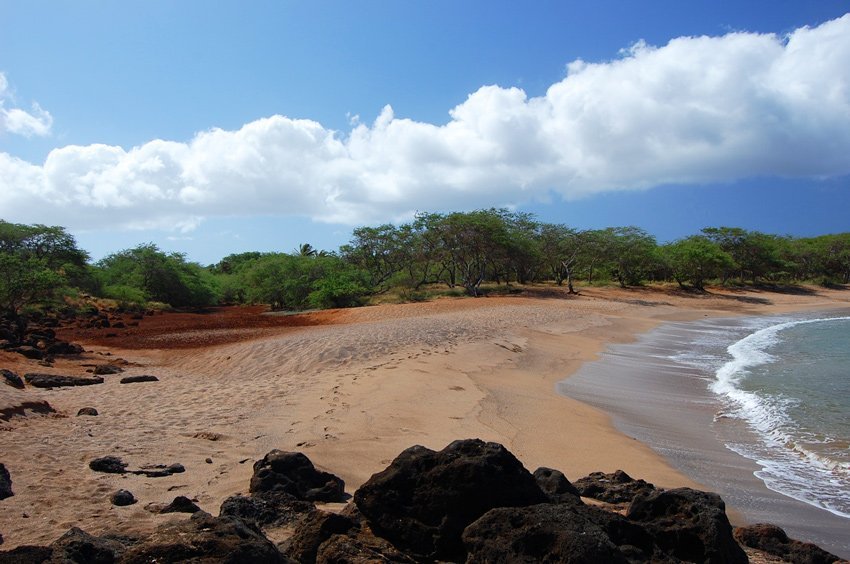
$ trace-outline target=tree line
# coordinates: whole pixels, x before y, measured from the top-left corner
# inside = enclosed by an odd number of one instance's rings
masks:
[[[114,299],[127,306],[159,301],[174,307],[200,307],[223,303],[265,303],[274,309],[297,310],[360,305],[381,294],[395,292],[404,299],[424,299],[432,289],[442,287],[476,297],[494,286],[550,283],[564,286],[573,293],[577,284],[617,284],[624,287],[653,282],[670,282],[702,292],[708,283],[725,284],[850,284],[850,232],[805,238],[769,234],[732,227],[709,227],[696,234],[663,245],[641,228],[625,227],[583,230],[537,220],[534,215],[499,208],[466,212],[418,214],[412,221],[398,225],[365,226],[354,229],[349,242],[333,252],[320,251],[305,243],[290,252],[248,252],[229,255],[213,265],[204,266],[187,260],[184,254],[164,252],[151,243],[123,250],[93,263],[63,227],[15,224],[0,220],[0,310],[13,317],[32,304],[49,303],[73,292]]]

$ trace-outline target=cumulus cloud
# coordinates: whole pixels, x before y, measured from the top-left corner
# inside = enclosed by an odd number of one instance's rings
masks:
[[[187,142],[155,140],[130,150],[108,145],[68,146],[53,150],[42,164],[32,164],[0,152],[0,216],[21,221],[55,222],[78,229],[102,226],[168,227],[187,232],[208,216],[261,214],[301,215],[320,220],[354,224],[403,218],[417,210],[462,209],[518,204],[553,195],[569,200],[611,190],[645,189],[664,184],[714,183],[756,176],[827,177],[850,172],[850,14],[813,28],[803,27],[785,36],[737,32],[717,37],[680,37],[661,47],[638,42],[607,62],[569,62],[565,77],[536,98],[518,88],[482,87],[449,112],[449,123],[437,125],[396,117],[387,105],[370,125],[354,118],[349,132],[335,132],[312,120],[297,120],[278,115],[256,120],[234,131],[215,129],[202,132]]]
[[[0,133],[7,132],[28,137],[49,135],[53,119],[49,112],[42,109],[38,103],[33,103],[29,112],[16,107],[5,108],[7,102],[12,102],[7,80],[4,73],[0,72]]]

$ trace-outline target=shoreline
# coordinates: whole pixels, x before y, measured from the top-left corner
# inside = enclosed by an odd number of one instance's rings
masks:
[[[679,362],[673,358],[715,348],[724,348],[754,330],[748,327],[748,320],[767,320],[777,314],[755,316],[702,319],[688,322],[667,322],[643,334],[633,343],[610,345],[598,360],[588,363],[558,385],[558,392],[591,404],[609,413],[618,430],[641,441],[663,456],[673,467],[721,495],[729,508],[744,523],[770,522],[781,526],[794,538],[811,542],[845,558],[850,557],[850,545],[845,535],[850,520],[769,488],[754,473],[762,468],[758,463],[731,450],[726,445],[753,435],[744,422],[736,420],[716,421],[716,414],[723,409],[722,401],[707,388],[714,371],[703,365]],[[822,312],[837,316],[847,314],[847,309],[816,309],[778,314],[785,316],[805,317],[806,313]],[[714,342],[722,334],[723,344]],[[739,337],[728,337],[739,332]]]
[[[504,444],[531,472],[540,465],[562,470],[571,481],[595,471],[611,472],[618,469],[663,487],[687,486],[705,489],[646,445],[618,431],[604,411],[556,393],[556,384],[602,353],[610,344],[629,342],[663,322],[821,307],[846,307],[850,296],[835,290],[803,296],[728,291],[701,298],[645,289],[587,288],[580,296],[491,298],[370,307],[321,313],[327,324],[276,329],[204,348],[120,348],[119,344],[92,346],[91,358],[103,362],[120,356],[130,362],[125,374],[156,374],[161,382],[122,387],[113,375],[104,385],[51,391],[27,390],[28,397],[49,400],[61,416],[13,418],[0,438],[0,445],[17,494],[3,501],[0,525],[5,550],[21,544],[49,543],[74,525],[89,531],[148,532],[169,517],[152,514],[144,505],[171,501],[176,494],[191,497],[205,510],[216,515],[222,499],[246,489],[253,462],[275,448],[305,452],[315,464],[344,478],[349,494],[404,449],[416,444],[439,450],[455,439],[476,437]],[[88,460],[111,453],[133,465],[181,462],[187,472],[164,479],[96,474],[87,469]],[[119,487],[132,491],[141,503],[125,508],[111,507],[107,497]],[[0,355],[0,368],[18,362],[18,372],[31,371],[27,361]],[[84,404],[96,407],[101,415],[91,418],[73,416]],[[159,340],[164,346],[177,337],[168,333]],[[71,369],[57,362],[56,373]]]

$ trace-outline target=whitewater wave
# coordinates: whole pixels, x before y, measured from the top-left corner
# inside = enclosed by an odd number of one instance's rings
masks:
[[[781,342],[781,332],[799,325],[850,320],[850,316],[786,321],[757,330],[729,346],[726,350],[732,358],[719,367],[709,388],[723,399],[726,408],[716,420],[731,417],[744,421],[760,440],[759,444],[727,444],[728,448],[757,462],[763,468],[755,473],[770,489],[850,519],[850,464],[814,451],[807,445],[827,443],[833,439],[814,437],[801,432],[800,426],[788,413],[798,400],[777,395],[770,395],[744,389],[740,387],[754,368],[776,361],[768,350]]]

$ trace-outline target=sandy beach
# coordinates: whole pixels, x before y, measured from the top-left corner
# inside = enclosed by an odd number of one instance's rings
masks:
[[[127,360],[124,374],[106,376],[104,385],[44,390],[0,385],[0,409],[40,400],[49,401],[56,414],[14,416],[0,422],[0,460],[10,472],[15,495],[0,502],[0,529],[6,550],[22,544],[48,544],[74,525],[96,534],[106,531],[148,532],[169,517],[145,509],[183,495],[196,499],[201,508],[216,515],[224,498],[247,489],[253,462],[274,448],[304,452],[318,466],[343,478],[350,493],[408,446],[419,444],[438,450],[454,439],[475,437],[504,444],[531,470],[543,465],[561,470],[572,480],[594,471],[622,470],[663,487],[700,486],[644,444],[617,431],[606,413],[556,393],[556,384],[613,343],[627,342],[665,321],[685,321],[711,316],[759,315],[850,306],[848,291],[818,289],[800,293],[714,290],[706,296],[652,289],[585,288],[578,297],[545,287],[513,297],[438,300],[425,303],[376,306],[308,314],[277,322],[256,311],[256,322],[211,326],[199,315],[197,323],[168,331],[168,314],[151,317],[108,338],[89,332],[67,332],[88,350],[83,360],[64,359],[48,369],[13,353],[0,353],[0,367],[15,371],[84,375],[85,365]],[[95,473],[87,467],[90,460],[105,455],[118,456],[135,468],[150,464],[184,464],[186,472],[162,478]],[[132,491],[140,502],[124,508],[111,505],[109,495],[120,487]],[[120,376],[154,374],[160,381],[120,385]],[[100,415],[76,417],[78,409],[95,406]]]

